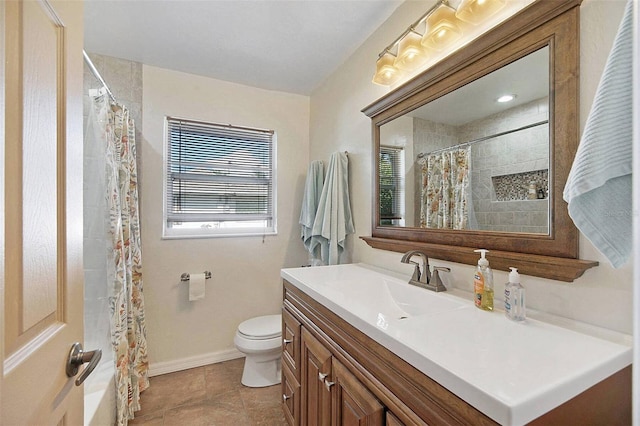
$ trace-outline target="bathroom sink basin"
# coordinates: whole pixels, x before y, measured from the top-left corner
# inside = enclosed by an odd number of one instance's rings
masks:
[[[398,306],[412,316],[416,315],[431,314],[457,309],[466,305],[463,301],[449,297],[448,295],[441,293],[437,293],[404,283],[399,283],[394,281],[384,280],[383,287],[388,292],[390,297],[394,302]]]
[[[460,308],[466,306],[465,301],[450,296],[445,293],[437,293],[411,285],[404,281],[393,277],[384,275],[368,268],[359,267],[357,273],[333,274],[328,274],[313,283],[313,289],[320,295],[327,297],[351,313],[379,327],[386,328],[390,322],[407,319],[418,316],[431,315]]]

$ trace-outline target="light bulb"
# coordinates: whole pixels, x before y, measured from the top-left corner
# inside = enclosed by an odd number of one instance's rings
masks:
[[[427,55],[421,43],[422,36],[411,29],[398,43],[398,53],[393,65],[405,71],[411,71],[419,67],[427,61]]]
[[[456,17],[461,20],[472,24],[477,25],[481,23],[487,18],[499,11],[506,4],[505,0],[462,0],[455,14]]]
[[[397,68],[394,65],[395,56],[387,51],[379,58],[376,64],[376,72],[372,81],[377,84],[387,86],[391,85],[400,79],[402,72]]]
[[[457,22],[454,9],[444,4],[442,4],[432,12],[426,19],[426,30],[421,42],[423,46],[436,50],[442,50],[448,45],[456,41],[462,37],[462,32]]]
[[[502,103],[510,102],[516,98],[516,95],[514,94],[508,94],[500,96],[496,100],[497,102]]]

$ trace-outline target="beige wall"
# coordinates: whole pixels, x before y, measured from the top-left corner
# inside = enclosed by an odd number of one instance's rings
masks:
[[[153,374],[216,361],[235,356],[233,337],[239,322],[254,316],[279,313],[281,304],[280,268],[303,265],[306,259],[299,236],[298,218],[308,161],[309,97],[264,90],[144,65],[143,70],[143,136],[140,149],[144,158],[144,171],[141,183],[145,300],[150,362]],[[165,115],[236,125],[272,129],[277,132],[277,196],[278,232],[277,236],[166,240],[162,240],[163,136]],[[179,280],[183,272],[197,273],[212,270],[213,278],[207,281],[205,300],[188,302],[188,286]]]
[[[372,158],[370,121],[360,110],[388,92],[386,88],[371,83],[377,54],[411,23],[425,11],[425,3],[409,1],[401,5],[391,17],[338,69],[311,95],[310,160],[323,159],[336,150],[348,150],[350,154],[350,175],[351,197],[356,233],[346,238],[351,261],[369,263],[392,269],[406,271],[400,263],[401,254],[372,249],[357,237],[370,235]],[[527,289],[528,307],[628,333],[632,332],[632,261],[617,270],[612,268],[590,243],[581,235],[580,258],[599,261],[602,265],[586,272],[584,276],[572,283],[566,283],[523,275],[523,284]],[[585,0],[581,5],[580,124],[584,126],[605,61],[624,9],[625,0]],[[443,276],[445,283],[471,291],[473,266],[444,262],[437,260],[431,263],[452,267],[452,272]],[[503,283],[507,281],[507,273],[495,271],[496,295],[503,292]]]

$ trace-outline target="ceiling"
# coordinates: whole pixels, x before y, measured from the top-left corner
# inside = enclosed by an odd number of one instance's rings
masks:
[[[151,65],[266,89],[308,95],[334,71],[385,21],[403,0],[133,0],[89,0],[84,2],[85,36],[85,51],[122,58]],[[371,71],[373,75],[376,57],[371,58]]]
[[[454,126],[460,126],[526,103],[549,96],[549,47],[544,47],[513,62],[411,112],[407,115]],[[517,95],[513,101],[503,104],[496,102],[497,97],[508,94]]]

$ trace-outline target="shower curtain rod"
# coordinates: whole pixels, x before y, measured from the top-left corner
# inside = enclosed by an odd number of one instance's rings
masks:
[[[118,102],[103,78],[84,49],[83,50],[83,57],[89,68],[93,74],[99,81],[103,86],[109,96],[113,102]]]
[[[460,148],[472,145],[473,144],[496,137],[505,135],[541,125],[548,123],[548,120],[545,120],[527,125],[514,129],[486,136],[470,141],[460,144],[445,148],[443,148],[426,153],[421,153],[417,155],[417,158],[422,158],[426,155],[438,153],[457,148]]]

